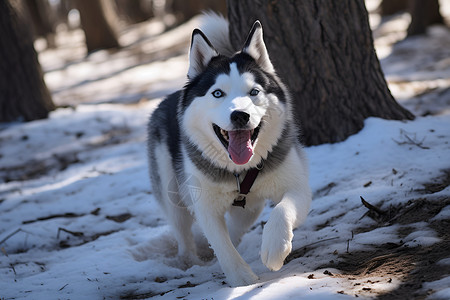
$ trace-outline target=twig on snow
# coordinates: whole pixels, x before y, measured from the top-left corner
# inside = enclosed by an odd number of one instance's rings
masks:
[[[352,229],[351,234],[351,238],[347,240],[347,244],[346,253],[350,253],[349,251],[349,247],[350,241],[352,241],[354,237],[354,233]]]
[[[371,211],[373,211],[379,215],[384,215],[385,213],[385,212],[369,203],[361,196],[360,197],[361,200],[363,205]]]
[[[17,275],[14,265],[11,263],[10,262],[10,266],[13,271],[14,275]]]
[[[13,232],[0,241],[0,245],[5,242],[10,238],[16,234],[20,232],[24,232],[28,234],[30,234],[30,233],[20,228],[19,228]]]
[[[302,253],[307,251],[307,248],[316,244],[318,244],[324,242],[333,240],[340,239],[340,237],[331,237],[333,238],[329,238],[314,242],[303,246],[303,247],[296,249],[293,250],[286,258],[284,262],[284,264],[286,264],[295,259],[302,256],[303,255]]]
[[[62,231],[70,234],[74,236],[79,237],[84,236],[84,233],[82,232],[77,232],[71,231],[61,227],[58,228],[57,237],[55,238],[59,239],[60,233]]]
[[[422,149],[430,149],[429,147],[425,146],[423,146],[423,142],[424,142],[426,137],[425,137],[420,141],[417,140],[416,133],[413,134],[415,135],[411,138],[408,134],[407,132],[402,129],[400,131],[401,136],[405,138],[407,140],[403,141],[398,141],[394,139],[391,139],[399,145],[403,145],[405,144],[410,145],[414,145]]]
[[[340,238],[338,237],[331,237],[333,238],[329,238],[314,242],[310,244],[308,244],[302,247],[304,248],[320,243],[327,241],[338,239]]]

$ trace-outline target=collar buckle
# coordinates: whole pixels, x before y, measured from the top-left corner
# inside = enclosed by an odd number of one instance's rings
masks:
[[[233,200],[235,201],[231,204],[234,206],[238,206],[244,208],[245,208],[246,200],[246,195],[242,194],[240,194]]]

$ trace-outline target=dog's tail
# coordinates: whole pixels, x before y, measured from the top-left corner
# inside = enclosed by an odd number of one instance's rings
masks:
[[[230,41],[229,34],[229,21],[222,16],[210,11],[203,13],[200,19],[200,29],[206,36],[217,51],[221,54],[228,56],[232,56],[236,52],[233,48]]]

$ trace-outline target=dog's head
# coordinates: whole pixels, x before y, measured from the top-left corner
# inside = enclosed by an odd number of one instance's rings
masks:
[[[184,90],[183,99],[180,106],[182,127],[190,141],[197,146],[204,156],[220,167],[238,171],[250,167],[255,167],[261,160],[266,158],[280,137],[284,126],[285,115],[288,110],[287,101],[288,96],[283,85],[278,79],[264,43],[262,28],[260,22],[256,20],[241,51],[230,57],[223,56],[217,52],[204,34],[198,28],[193,32],[189,58],[188,82]]]

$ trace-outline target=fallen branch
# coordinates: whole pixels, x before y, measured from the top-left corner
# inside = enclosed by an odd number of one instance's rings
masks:
[[[62,214],[57,214],[45,217],[38,218],[34,220],[27,220],[22,222],[22,224],[27,224],[34,223],[40,221],[44,221],[56,218],[73,218],[80,217],[84,216],[84,214],[66,213]]]

